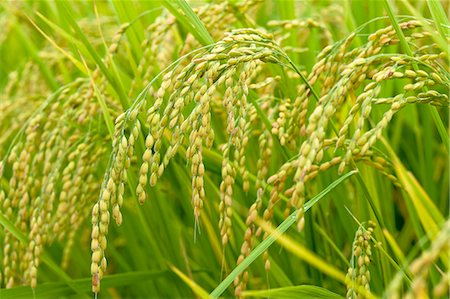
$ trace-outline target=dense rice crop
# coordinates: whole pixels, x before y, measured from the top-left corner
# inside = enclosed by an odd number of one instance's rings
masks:
[[[355,298],[447,298],[450,286],[449,155],[449,3],[445,1],[239,1],[110,1],[87,2],[39,1],[0,3],[0,226],[0,298],[41,297],[101,297],[172,298],[186,297]]]

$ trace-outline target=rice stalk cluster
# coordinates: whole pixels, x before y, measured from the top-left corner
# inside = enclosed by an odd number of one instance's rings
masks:
[[[205,198],[204,180],[205,170],[203,151],[213,145],[215,133],[211,125],[212,107],[219,98],[228,141],[220,146],[222,154],[222,180],[220,184],[219,227],[223,246],[227,245],[231,237],[233,190],[239,175],[244,193],[249,190],[249,174],[246,162],[246,149],[249,139],[257,137],[262,146],[275,137],[284,146],[297,153],[296,157],[283,164],[277,172],[268,177],[263,168],[267,163],[267,152],[261,152],[256,183],[260,186],[263,182],[273,187],[266,207],[260,200],[265,189],[258,188],[256,202],[251,206],[246,223],[248,227],[238,263],[250,252],[254,234],[253,224],[259,213],[267,222],[271,220],[274,209],[284,202],[286,213],[298,208],[298,231],[304,228],[302,207],[305,202],[307,183],[319,173],[336,166],[339,175],[354,163],[360,161],[376,168],[396,185],[400,186],[383,154],[371,149],[396,113],[409,103],[421,103],[442,106],[448,106],[448,95],[431,88],[439,87],[448,90],[447,70],[442,65],[447,55],[430,46],[419,47],[424,40],[433,45],[429,38],[432,33],[424,32],[419,21],[411,20],[400,24],[409,42],[418,45],[413,58],[400,54],[385,53],[385,49],[399,42],[391,25],[370,35],[365,45],[351,49],[356,33],[351,34],[343,40],[327,47],[320,53],[310,74],[306,76],[298,70],[284,50],[277,44],[272,35],[256,29],[239,29],[226,33],[222,39],[198,54],[193,53],[185,58],[186,63],[178,63],[163,73],[161,85],[153,98],[147,97],[145,90],[128,110],[117,118],[113,145],[112,164],[103,185],[99,202],[94,207],[93,244],[106,237],[111,206],[116,223],[121,224],[120,209],[127,172],[133,153],[134,144],[141,131],[141,119],[149,130],[144,134],[145,146],[136,193],[141,204],[147,199],[146,185],[154,186],[175,154],[185,146],[185,154],[191,170],[192,182],[192,201],[195,219],[199,219]],[[294,73],[297,80],[297,97],[292,100],[288,98],[277,101],[270,99],[259,107],[254,101],[257,88],[275,80],[261,76],[269,64],[277,65]],[[401,78],[407,79],[400,93],[391,98],[378,97],[384,83]],[[101,275],[105,247],[99,246],[93,250],[92,269],[95,283]],[[273,126],[253,130],[252,123],[263,117],[268,115]],[[248,274],[244,273],[244,279],[235,281],[237,296],[244,289]],[[371,114],[373,106],[384,106],[384,111],[378,119]],[[337,117],[341,109],[348,109],[345,118]],[[269,255],[265,253],[266,271],[270,269]],[[320,93],[316,92],[314,86],[320,86]],[[281,196],[288,198],[287,202],[281,200]]]
[[[20,120],[4,131],[2,142],[5,146],[0,163],[0,179],[7,178],[8,184],[0,187],[0,211],[18,230],[22,235],[6,230],[2,241],[3,251],[2,279],[6,288],[24,284],[36,287],[37,281],[37,269],[41,262],[41,255],[45,247],[56,241],[64,242],[61,264],[63,269],[69,269],[71,252],[75,242],[76,236],[90,214],[92,204],[95,202],[101,180],[98,170],[102,168],[101,161],[107,158],[108,152],[98,140],[109,140],[98,128],[101,114],[101,107],[95,99],[94,86],[87,79],[79,78],[52,93],[45,84],[40,84],[36,64],[28,63],[22,74],[12,73],[3,94],[5,100],[0,111],[2,118]],[[99,89],[106,95],[106,80],[97,68],[93,73],[94,80],[98,83]],[[122,26],[116,33],[108,55],[115,54],[115,47],[126,26]],[[109,95],[105,100],[109,103],[114,103],[113,98]],[[111,109],[117,108],[117,104],[110,104]],[[84,28],[88,29],[93,24],[86,24]],[[50,59],[49,66],[56,67]],[[109,64],[107,55],[104,63]],[[47,48],[41,55],[46,56]]]
[[[357,230],[353,244],[352,251],[351,267],[349,267],[346,278],[347,291],[346,298],[365,298],[366,295],[370,293],[370,283],[371,277],[369,268],[372,258],[372,252],[371,239],[373,235],[375,223],[371,221],[367,225],[366,229],[362,224]],[[365,290],[362,296],[359,288],[363,288]]]
[[[98,66],[56,91],[43,84],[38,84],[37,63],[28,63],[22,72],[12,72],[2,93],[0,116],[5,119],[16,119],[8,130],[1,127],[0,144],[11,143],[10,147],[0,147],[0,179],[8,184],[0,184],[0,211],[26,238],[6,229],[1,244],[3,248],[2,282],[8,289],[23,283],[35,287],[43,249],[57,240],[66,243],[61,264],[66,268],[78,229],[91,218],[91,259],[92,291],[100,292],[100,282],[107,270],[108,234],[111,218],[119,225],[126,221],[121,214],[129,185],[140,205],[152,199],[152,188],[157,185],[172,159],[178,155],[185,160],[191,176],[191,200],[195,221],[198,228],[207,196],[204,183],[208,174],[207,155],[215,148],[220,150],[219,202],[213,202],[219,212],[218,231],[224,249],[232,242],[241,242],[237,266],[248,256],[256,244],[269,236],[258,226],[258,218],[276,225],[274,213],[281,211],[285,218],[297,209],[297,228],[301,233],[306,225],[302,207],[310,199],[313,179],[325,172],[341,174],[361,164],[368,165],[383,175],[398,188],[402,187],[387,156],[376,146],[395,114],[411,103],[448,107],[449,79],[447,54],[442,52],[431,37],[435,32],[428,32],[417,19],[408,19],[399,24],[414,54],[410,56],[393,51],[400,41],[393,27],[387,26],[365,37],[357,30],[338,41],[333,40],[329,23],[343,24],[332,7],[323,13],[335,16],[324,20],[312,19],[268,21],[266,28],[234,28],[228,25],[239,21],[251,27],[256,27],[247,17],[258,3],[246,0],[243,4],[221,3],[198,7],[195,11],[216,42],[204,47],[189,33],[181,47],[172,41],[180,36],[175,17],[164,11],[145,31],[145,39],[141,41],[142,56],[135,66],[135,75],[123,83],[126,97],[118,100],[117,91]],[[375,225],[370,221],[367,228],[359,227],[353,246],[352,266],[347,275],[348,298],[360,298],[359,286],[370,292],[371,235]],[[444,228],[432,245],[411,267],[414,279],[409,296],[417,296],[426,290],[427,269],[448,244],[448,230]],[[125,34],[133,23],[126,23],[107,34],[110,38],[102,61],[107,68],[116,69],[119,59],[131,46]],[[245,221],[244,240],[236,240],[232,230],[236,191],[240,194],[255,194]],[[319,31],[321,49],[311,69],[299,68],[289,55],[308,51],[305,41]],[[250,280],[251,271],[245,271],[234,280],[235,296],[241,296]],[[67,59],[51,47],[38,54],[51,60]],[[394,96],[386,97],[382,90],[394,80],[401,87]],[[106,113],[115,119],[113,133],[108,135],[103,118]],[[94,33],[95,24],[81,24],[101,45],[104,41]],[[444,279],[432,290],[438,295],[442,294],[448,281]],[[263,254],[265,271],[270,271],[271,265],[268,251]],[[297,47],[283,46],[291,37],[299,40]],[[282,152],[284,161],[273,161],[272,153]],[[285,85],[293,86],[294,95],[282,92]],[[248,161],[256,155],[256,166]],[[257,152],[248,144],[258,144]],[[105,101],[107,112],[99,99]],[[17,108],[26,106],[23,113]]]

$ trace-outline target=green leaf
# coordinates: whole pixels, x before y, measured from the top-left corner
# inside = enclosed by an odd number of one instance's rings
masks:
[[[23,286],[10,289],[0,289],[0,298],[4,299],[13,298],[55,298],[57,297],[74,295],[74,291],[64,283],[60,282],[58,283],[44,283],[38,284],[34,291],[28,286]],[[159,279],[170,274],[169,270],[164,270],[162,271],[144,271],[132,272],[114,275],[109,275],[102,278],[102,287],[106,289],[107,288],[131,285],[148,281],[148,280]],[[91,284],[91,277],[73,280],[72,283],[76,288],[90,292]]]
[[[432,16],[435,22],[437,28],[441,36],[444,40],[447,40],[449,33],[449,29],[450,23],[448,19],[448,17],[444,10],[439,0],[428,0],[427,3]]]
[[[215,43],[213,39],[202,22],[194,12],[187,2],[185,0],[171,1],[167,0],[163,0],[163,4],[177,19],[182,25],[186,29],[203,45],[207,45]]]
[[[171,266],[172,271],[184,281],[191,289],[195,294],[201,298],[205,299],[209,298],[209,296],[207,292],[195,282],[190,278],[183,273],[177,268],[175,266]]]
[[[444,222],[444,218],[424,189],[411,172],[406,170],[400,160],[387,142],[384,139],[384,144],[392,160],[393,165],[398,178],[408,195],[407,199],[411,201],[416,211],[422,225],[425,231],[432,241],[439,231],[440,225]]]
[[[113,140],[114,137],[114,123],[110,114],[106,103],[104,100],[103,96],[99,90],[91,73],[89,70],[88,66],[81,53],[79,53],[84,65],[92,86],[94,90],[96,97],[101,108],[104,119],[104,121],[108,129],[110,135]]]
[[[38,49],[32,42],[27,35],[20,26],[15,27],[16,38],[20,39],[21,44],[27,51],[40,68],[42,74],[48,85],[53,91],[58,88],[59,84],[49,68],[43,59],[39,56]]]
[[[78,69],[84,73],[84,69],[81,63],[74,57],[68,52],[59,46],[54,39],[53,39],[42,30],[31,18],[27,16],[29,21],[50,43],[53,47],[59,51],[73,63]],[[37,15],[53,29],[63,36],[67,38],[67,33],[62,29],[53,23],[49,21],[39,13],[37,11]],[[78,41],[75,42],[71,37],[70,41],[76,44],[77,44]]]
[[[297,210],[281,223],[273,233],[263,241],[236,267],[234,269],[209,295],[213,298],[218,298],[239,275],[249,266],[278,239],[288,228],[296,222],[296,218]],[[338,179],[332,183],[330,185],[304,205],[304,211],[307,211],[322,198],[337,186],[352,175],[356,173],[356,171],[351,171]]]
[[[74,19],[71,13],[68,4],[64,1],[56,2],[59,7],[60,7],[60,11],[75,32],[79,40],[84,46],[102,72],[117,94],[120,102],[123,108],[126,109],[129,107],[128,98],[124,90],[119,76],[114,76],[109,70],[98,53],[94,48],[77,23]]]
[[[323,299],[344,298],[344,297],[321,287],[310,285],[300,285],[298,286],[293,286],[289,287],[277,288],[265,290],[254,290],[244,291],[242,294],[243,297],[254,297],[258,298],[265,297],[269,297],[274,299],[279,298],[284,298],[288,299],[293,298],[302,298],[319,299]]]

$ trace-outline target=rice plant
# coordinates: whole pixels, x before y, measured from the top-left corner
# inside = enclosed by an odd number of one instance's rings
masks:
[[[0,4],[0,91],[0,188],[1,298],[62,297],[216,298],[220,297],[321,298],[448,298],[450,285],[449,158],[449,3],[444,1],[351,1],[179,1],[81,2],[54,1],[7,2]]]

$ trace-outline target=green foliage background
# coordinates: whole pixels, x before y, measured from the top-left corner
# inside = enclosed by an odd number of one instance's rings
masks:
[[[80,178],[90,186],[85,193],[80,191],[80,221],[73,232],[60,240],[50,235],[41,257],[37,287],[33,289],[15,273],[17,282],[13,288],[6,289],[6,281],[1,282],[0,298],[18,298],[91,297],[90,256],[91,210],[98,197],[111,153],[113,119],[129,108],[146,85],[138,69],[139,63],[147,59],[148,78],[153,80],[162,69],[164,62],[172,62],[191,50],[221,39],[224,32],[237,28],[264,28],[271,33],[279,29],[288,37],[281,43],[294,64],[306,75],[311,71],[324,44],[323,32],[317,29],[297,32],[298,28],[277,29],[267,25],[274,20],[315,20],[328,31],[333,42],[341,41],[358,28],[353,47],[366,43],[368,36],[381,28],[415,18],[437,32],[430,40],[443,54],[442,67],[446,73],[445,84],[436,88],[441,94],[448,94],[449,3],[445,1],[265,1],[254,3],[244,13],[238,1],[228,3],[201,1],[112,1],[37,1],[1,2],[0,7],[0,160],[4,161],[0,176],[0,189],[9,193],[13,166],[6,163],[14,145],[27,137],[20,131],[39,110],[47,117],[73,133],[72,137],[88,145],[86,153],[94,158],[86,166],[93,179]],[[300,234],[281,208],[275,210],[271,224],[289,238],[276,241],[269,247],[271,268],[267,273],[262,256],[265,248],[253,249],[255,260],[249,267],[249,284],[242,297],[290,298],[295,297],[328,298],[346,296],[347,292],[343,278],[351,264],[353,243],[359,226],[371,220],[377,224],[371,242],[373,257],[369,268],[371,275],[369,296],[416,295],[415,283],[422,278],[411,272],[410,264],[421,257],[434,254],[432,245],[443,240],[447,244],[429,266],[431,272],[425,277],[427,294],[433,296],[435,288],[444,281],[443,299],[450,280],[448,246],[450,231],[446,225],[449,213],[448,138],[448,96],[443,105],[436,107],[426,104],[408,105],[395,116],[375,146],[392,165],[393,174],[403,187],[397,187],[378,170],[362,163],[351,166],[358,172],[346,171],[345,181],[334,168],[322,172],[308,186],[308,199],[325,190],[326,195],[313,203],[305,214],[305,228]],[[136,198],[134,184],[126,185],[122,225],[110,224],[107,249],[108,269],[101,283],[100,298],[179,298],[234,295],[233,287],[223,283],[229,273],[229,284],[243,268],[236,265],[246,227],[245,219],[257,193],[252,180],[249,192],[242,191],[242,179],[238,176],[234,192],[232,238],[224,248],[218,226],[222,160],[219,144],[226,142],[227,136],[220,118],[212,118],[217,132],[214,147],[204,155],[206,200],[197,226],[193,213],[190,170],[184,154],[176,154],[155,187],[148,189],[149,199],[140,207]],[[86,94],[80,86],[76,104],[68,109],[61,108],[53,115],[45,104],[56,100],[64,87],[93,83],[94,93]],[[24,231],[5,213],[7,209],[2,201],[0,240],[10,233],[24,245],[30,242],[28,231]],[[281,99],[296,96],[296,86],[280,67],[273,66],[267,74],[284,78],[274,96]],[[275,173],[286,160],[294,157],[297,152],[284,149],[274,135],[275,144],[270,157],[269,176]],[[233,22],[205,28],[202,22],[222,5],[233,17]],[[148,27],[156,22],[161,15],[172,25],[160,37],[162,43],[148,50],[154,37]],[[251,174],[256,175],[259,149],[257,138],[249,141],[247,163]],[[402,79],[386,82],[379,97],[396,96],[405,84]],[[404,37],[398,36],[399,43],[388,49],[392,54],[409,54]],[[132,161],[128,174],[130,181],[137,182],[140,164],[139,158]],[[63,171],[57,174],[55,189],[62,190]],[[116,43],[118,47],[113,58],[109,58],[108,47]],[[123,24],[126,28],[118,41],[114,39]],[[385,110],[375,107],[374,115],[381,116]],[[3,261],[8,254],[5,246],[0,255]],[[91,106],[93,113],[77,113]],[[362,90],[356,90],[349,97],[356,97]],[[71,160],[65,156],[61,168]],[[88,121],[76,123],[83,115]],[[264,99],[258,99],[258,105],[264,106]],[[6,264],[0,268],[4,278]],[[157,88],[162,81],[159,77],[155,82]],[[348,111],[336,111],[344,117]],[[254,247],[262,241],[255,238]],[[72,153],[74,146],[64,149]]]

